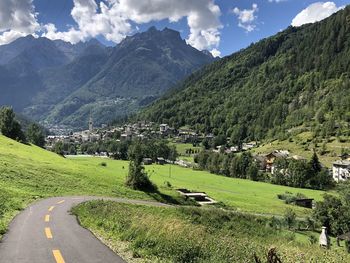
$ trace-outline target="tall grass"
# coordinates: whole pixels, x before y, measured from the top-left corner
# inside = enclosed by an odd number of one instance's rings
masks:
[[[296,241],[294,233],[286,230],[279,230],[270,226],[270,219],[262,218],[229,212],[214,208],[209,209],[193,208],[164,208],[119,204],[113,202],[93,201],[81,204],[73,209],[73,213],[77,215],[82,225],[101,235],[113,243],[120,241],[128,242],[130,250],[135,257],[140,257],[152,262],[175,262],[179,263],[200,262],[254,262],[255,253],[259,258],[265,259],[268,250],[272,247],[276,247],[282,262],[350,262],[350,257],[343,251],[326,251],[313,244],[303,243]]]

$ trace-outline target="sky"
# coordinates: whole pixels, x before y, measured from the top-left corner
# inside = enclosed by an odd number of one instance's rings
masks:
[[[126,36],[145,31],[152,26],[161,29],[168,27],[179,31],[182,37],[189,44],[200,50],[209,50],[216,56],[226,56],[266,37],[273,35],[289,26],[300,26],[304,24],[319,21],[350,4],[350,0],[317,1],[312,0],[159,0],[0,0],[0,45],[9,43],[20,37],[31,34],[37,37],[46,37],[50,39],[60,39],[73,43],[88,40],[93,37],[98,38],[104,44],[113,46],[121,42]]]

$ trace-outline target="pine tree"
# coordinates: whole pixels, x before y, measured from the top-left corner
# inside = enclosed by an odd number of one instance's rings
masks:
[[[322,167],[318,157],[315,151],[314,151],[313,155],[310,161],[310,165],[311,171],[314,175],[318,173],[322,170]]]

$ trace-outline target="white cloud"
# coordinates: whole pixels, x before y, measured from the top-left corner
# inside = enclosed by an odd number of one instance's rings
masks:
[[[71,12],[73,18],[77,24],[76,28],[71,28],[65,32],[58,32],[54,25],[46,25],[44,36],[53,39],[62,39],[74,43],[92,37],[99,35],[103,36],[108,40],[118,43],[128,34],[137,29],[131,26],[131,22],[140,24],[167,19],[171,22],[178,22],[181,18],[186,18],[190,31],[187,42],[199,50],[216,48],[220,41],[220,34],[219,30],[222,26],[219,20],[221,13],[219,6],[214,3],[214,0],[147,0],[143,1],[135,0],[107,0],[98,6],[94,0],[74,0],[74,6]]]
[[[71,27],[68,31],[62,32],[58,31],[54,24],[48,24],[43,26],[44,33],[41,35],[51,39],[61,39],[72,43],[76,43],[80,41],[85,41],[86,39],[100,35],[104,36],[107,40],[118,43],[131,31],[131,25],[123,15],[119,12],[117,2],[115,6],[111,1],[105,3],[100,1],[99,7],[94,0],[73,0],[74,4],[71,14],[77,25],[76,27]]]
[[[337,5],[333,2],[317,2],[310,5],[299,13],[293,20],[291,24],[293,26],[297,27],[308,23],[312,23],[320,21],[328,17],[339,10],[345,8],[343,7],[337,7]]]
[[[174,23],[184,18],[186,19],[190,33],[186,41],[191,45],[200,50],[208,49],[212,50],[218,47],[220,40],[220,30],[222,27],[220,20],[221,12],[219,6],[215,4],[214,0],[106,0],[102,1],[97,4],[96,0],[73,0],[73,8],[70,13],[76,24],[65,31],[59,31],[54,24],[50,23],[43,25],[38,24],[32,0],[0,0],[0,44],[8,43],[19,37],[41,31],[40,35],[52,39],[61,39],[73,43],[86,40],[92,37],[101,36],[112,42],[117,43],[124,39],[127,35],[137,31],[137,25],[154,21],[167,20]]]
[[[239,22],[238,25],[240,27],[244,29],[248,32],[254,31],[256,27],[255,23],[254,23],[257,18],[256,14],[258,11],[258,5],[254,3],[252,6],[252,9],[245,9],[241,10],[237,7],[235,7],[232,11],[237,17]]]
[[[215,57],[221,57],[221,52],[217,49],[215,48],[211,50],[211,54]]]
[[[0,0],[0,45],[9,43],[17,38],[25,35],[32,34],[39,29],[39,25],[37,21],[32,0]]]

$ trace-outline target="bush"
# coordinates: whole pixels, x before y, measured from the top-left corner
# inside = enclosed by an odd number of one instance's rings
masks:
[[[291,209],[287,209],[284,215],[284,220],[288,229],[290,229],[294,228],[294,227],[296,223],[296,216],[295,212]]]
[[[293,194],[289,192],[285,192],[284,194],[279,194],[277,195],[278,199],[284,200],[286,204],[290,204],[295,202],[298,199],[303,199],[307,198],[306,196],[300,193],[298,193],[294,195]]]

